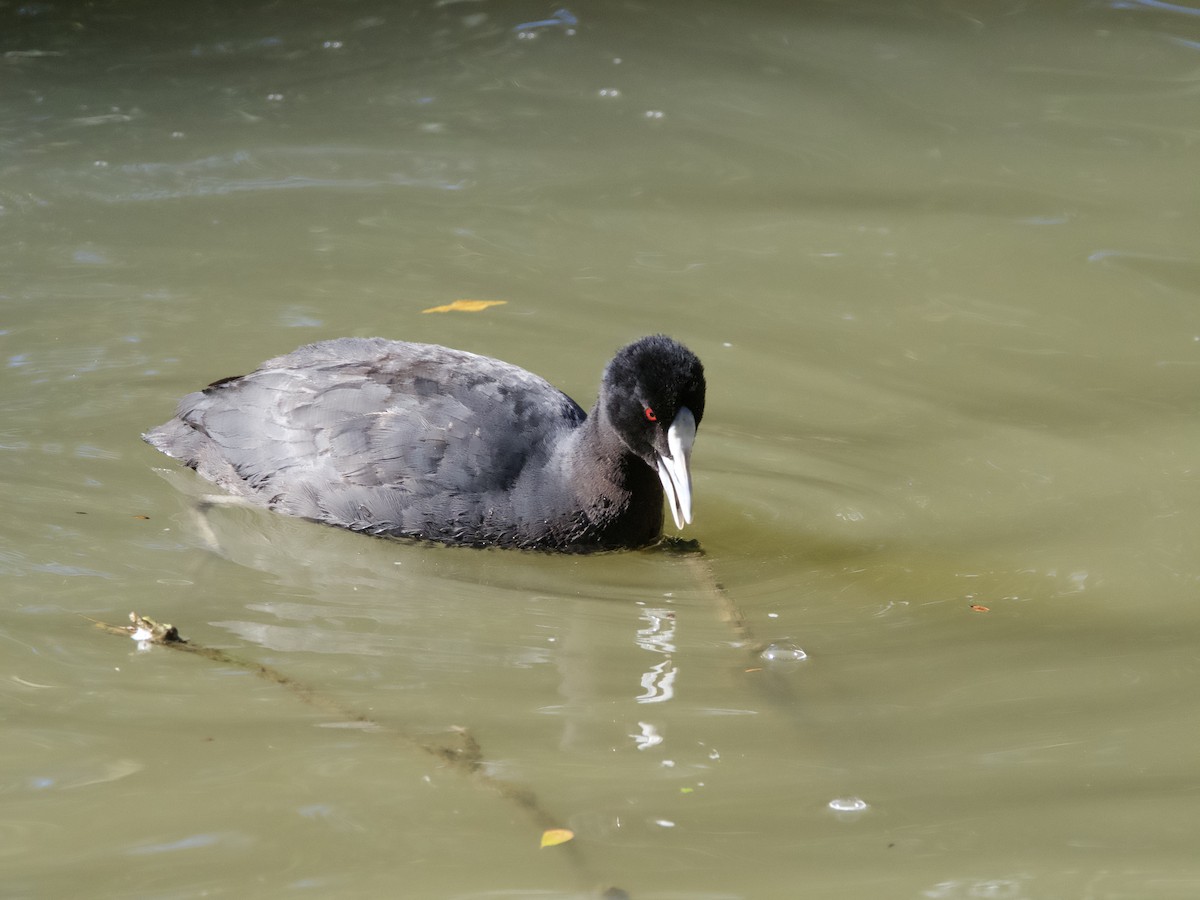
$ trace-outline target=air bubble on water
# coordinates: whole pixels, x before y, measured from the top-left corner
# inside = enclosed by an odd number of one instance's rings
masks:
[[[870,806],[859,797],[848,797],[836,798],[828,802],[828,807],[837,812],[859,812],[867,810]]]
[[[759,658],[765,662],[772,663],[791,663],[807,660],[808,655],[802,648],[790,641],[777,641],[769,644],[759,653]]]

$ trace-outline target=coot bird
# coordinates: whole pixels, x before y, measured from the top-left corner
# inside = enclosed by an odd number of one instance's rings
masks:
[[[181,399],[176,417],[143,436],[147,442],[233,494],[273,510],[374,535],[425,539],[451,544],[532,548],[577,552],[644,546],[661,535],[664,493],[678,528],[692,521],[690,450],[705,407],[703,364],[686,346],[657,334],[624,346],[606,367],[591,415],[541,377],[502,361],[435,345],[345,337],[313,344],[268,361],[248,375],[223,379]]]

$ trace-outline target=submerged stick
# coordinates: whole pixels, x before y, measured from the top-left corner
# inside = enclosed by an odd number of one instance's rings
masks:
[[[414,738],[396,729],[387,727],[323,694],[273,667],[243,659],[220,649],[207,647],[183,639],[175,626],[130,612],[130,625],[117,626],[84,616],[98,629],[110,634],[132,638],[140,642],[159,645],[207,659],[212,662],[241,669],[289,691],[302,702],[345,721],[365,724],[398,740],[406,746],[427,753],[480,786],[491,790],[521,808],[542,832],[563,828],[559,821],[540,801],[532,789],[495,778],[484,769],[486,760],[481,746],[467,728],[452,728],[453,740],[429,742]],[[596,881],[573,841],[562,845],[579,877],[591,883]],[[595,896],[607,900],[629,900],[629,895],[623,889],[613,886],[596,891]]]
[[[793,681],[777,672],[772,672],[764,662],[763,652],[771,645],[756,634],[742,609],[718,579],[708,556],[699,542],[676,539],[670,539],[660,544],[661,550],[683,559],[691,570],[697,584],[710,600],[720,621],[726,624],[735,637],[734,646],[745,656],[743,673],[758,676],[753,679],[755,689],[761,691],[776,708],[793,717],[798,706],[797,688]]]
[[[668,553],[686,560],[701,588],[712,600],[719,619],[727,625],[737,638],[736,646],[755,656],[766,646],[754,634],[740,606],[730,597],[723,584],[719,582],[703,548],[698,542],[679,539],[668,539],[661,544],[661,548]]]

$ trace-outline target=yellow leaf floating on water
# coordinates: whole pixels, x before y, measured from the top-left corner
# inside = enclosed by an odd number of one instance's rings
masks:
[[[478,312],[493,306],[506,304],[508,301],[498,300],[480,300],[460,299],[444,305],[424,309],[422,313],[438,313],[455,311],[466,312]]]
[[[571,830],[563,828],[549,829],[542,833],[540,846],[542,849],[565,843],[573,839],[575,835]]]

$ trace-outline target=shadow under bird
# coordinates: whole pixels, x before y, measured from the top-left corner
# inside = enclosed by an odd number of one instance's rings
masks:
[[[250,374],[223,379],[183,398],[173,419],[143,435],[146,441],[233,495],[276,511],[374,535],[423,539],[449,544],[510,547],[578,552],[641,547],[662,534],[664,495],[677,527],[692,522],[691,449],[705,406],[705,379],[701,362],[690,350],[669,337],[654,334],[619,349],[604,371],[597,400],[590,414],[544,379],[507,362],[435,345],[370,338],[343,338],[311,344],[266,362]]]

